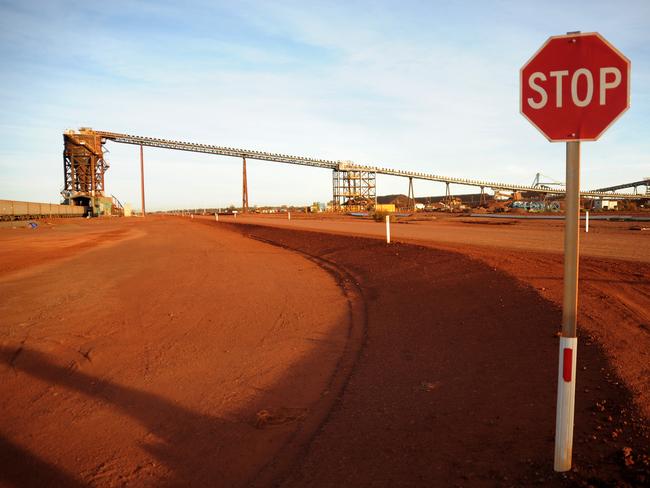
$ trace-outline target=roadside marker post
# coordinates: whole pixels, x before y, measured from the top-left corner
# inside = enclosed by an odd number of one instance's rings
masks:
[[[588,233],[589,231],[589,211],[586,211],[585,226],[585,232]]]
[[[217,221],[219,221],[219,216],[217,212],[215,212],[215,221],[219,222]]]
[[[385,218],[386,224],[386,243],[388,243],[388,245],[391,241],[390,230],[390,216],[388,215],[387,214]]]
[[[630,61],[598,33],[571,32],[564,35],[550,37],[520,70],[520,111],[550,142],[566,142],[566,181],[562,331],[560,339],[559,351],[554,470],[562,473],[571,469],[572,461],[576,374],[580,212],[580,141],[596,141],[629,107]],[[585,228],[588,233],[588,211]]]
[[[289,212],[288,211],[287,215],[289,222],[291,219],[291,213]]]

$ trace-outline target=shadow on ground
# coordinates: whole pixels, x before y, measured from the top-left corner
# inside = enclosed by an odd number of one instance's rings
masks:
[[[367,317],[367,328],[362,349],[339,398],[333,399],[333,407],[308,429],[317,434],[305,436],[291,457],[295,461],[288,472],[276,471],[270,479],[283,481],[284,486],[493,486],[562,485],[581,481],[612,483],[622,480],[635,484],[644,473],[626,465],[620,451],[625,445],[642,454],[646,442],[635,429],[628,392],[616,381],[598,346],[583,340],[577,352],[581,367],[576,413],[575,460],[579,470],[564,478],[552,472],[558,328],[561,312],[534,291],[501,272],[458,254],[411,245],[387,245],[377,240],[248,226],[231,226],[254,237],[313,256],[347,270],[363,291]],[[165,398],[117,384],[59,366],[48,355],[25,348],[16,362],[14,349],[1,348],[2,361],[17,372],[100,400],[145,426],[157,440],[144,446],[170,473],[168,485],[223,486],[226,471],[246,468],[246,459],[233,460],[227,457],[228,443],[241,442],[242,428],[254,434],[246,438],[253,450],[266,439],[254,425],[244,425],[193,412]],[[1,480],[26,486],[76,486],[81,482],[4,439]],[[295,367],[308,368],[319,360],[316,354]]]

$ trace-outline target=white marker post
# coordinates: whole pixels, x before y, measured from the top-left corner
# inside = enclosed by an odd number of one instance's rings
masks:
[[[566,142],[566,199],[564,249],[564,280],[562,326],[562,334],[560,340],[556,420],[554,470],[560,472],[570,471],[572,463],[572,455],[575,397],[575,386],[577,343],[577,313],[578,291],[580,198],[579,190],[580,178],[580,141]]]
[[[291,213],[289,212],[287,214],[289,222],[291,219]]]
[[[217,221],[219,221],[219,216],[217,212],[215,212],[215,221],[219,222]]]
[[[388,215],[387,214],[385,219],[386,221],[386,242],[389,243],[391,242],[390,231],[390,216]]]
[[[195,218],[194,217],[194,214],[191,214],[191,219]]]
[[[585,232],[588,233],[589,231],[589,211],[586,211],[585,229]]]

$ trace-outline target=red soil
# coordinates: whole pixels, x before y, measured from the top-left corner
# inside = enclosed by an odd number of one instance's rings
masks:
[[[243,232],[332,261],[353,273],[364,293],[368,314],[367,339],[348,386],[336,409],[310,446],[304,458],[284,483],[288,486],[507,486],[628,483],[641,485],[648,480],[648,421],[635,406],[630,391],[620,380],[593,335],[582,335],[578,352],[579,367],[573,473],[559,476],[552,471],[558,328],[562,313],[557,305],[543,298],[534,288],[481,261],[456,253],[412,245],[386,244],[378,240],[243,225]],[[643,376],[640,383],[647,385],[647,349],[633,349],[622,359]],[[521,275],[535,275],[534,256],[524,255],[507,259],[500,260]],[[597,297],[589,302],[588,314],[612,318],[619,311]],[[496,260],[490,251],[473,249],[476,258]],[[650,265],[641,268],[640,284],[648,285]],[[561,282],[550,277],[548,287],[558,294]],[[615,279],[619,275],[610,267],[599,270]],[[627,452],[634,453],[635,465],[624,459]]]
[[[293,253],[244,238],[238,234],[179,221],[148,219],[87,224],[107,232],[123,231],[124,237],[136,229],[143,237],[89,249],[85,222],[78,223],[79,234],[68,228],[60,231],[87,245],[74,256],[6,274],[0,282],[0,486],[116,485],[243,486],[296,435],[329,400],[322,393],[338,381],[335,372],[348,342],[350,319],[348,300],[332,276],[313,263]],[[37,237],[36,233],[16,229],[1,236],[23,236],[24,247],[35,251],[41,263],[58,256],[58,237]],[[14,265],[30,265],[17,257]],[[4,249],[16,256],[5,240]]]
[[[386,245],[381,240],[256,226],[231,226],[206,219],[146,219],[81,224],[69,234],[84,244],[58,262],[59,236],[40,242],[28,230],[0,232],[0,242],[9,253],[23,247],[24,255],[0,256],[0,295],[0,409],[0,484],[30,486],[90,484],[94,485],[307,486],[488,486],[645,484],[648,478],[647,396],[647,338],[645,309],[636,295],[644,294],[650,280],[650,265],[591,259],[584,264],[583,299],[573,472],[563,476],[552,471],[556,375],[560,255],[545,253],[502,252],[493,247],[453,244],[463,254],[442,249],[440,243]],[[605,284],[618,293],[615,305],[599,297]],[[624,349],[617,344],[636,322],[637,333]],[[118,230],[123,233],[109,246],[91,247]],[[620,380],[621,364],[639,374]],[[30,267],[24,256],[33,254],[39,264]],[[605,329],[602,322],[619,324],[618,330]],[[87,229],[97,229],[96,240],[87,236]]]

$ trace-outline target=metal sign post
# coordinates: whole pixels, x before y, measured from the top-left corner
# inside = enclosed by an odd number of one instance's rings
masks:
[[[552,142],[566,141],[566,181],[562,334],[560,340],[554,469],[561,472],[571,470],[574,420],[577,340],[576,333],[578,294],[580,198],[580,141],[597,140],[617,118],[629,108],[630,61],[598,33],[571,32],[564,35],[550,37],[520,70],[520,112]],[[588,214],[585,228],[588,233]]]
[[[563,308],[559,360],[554,469],[561,472],[571,470],[574,419],[577,340],[576,333],[578,294],[579,248],[580,192],[580,141],[566,142],[566,190],[565,213]]]

